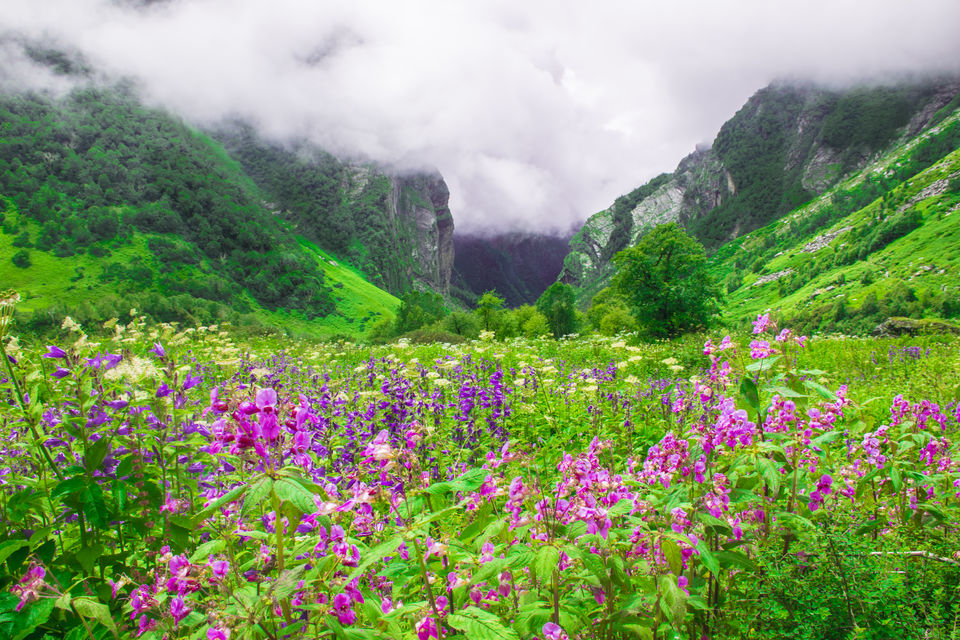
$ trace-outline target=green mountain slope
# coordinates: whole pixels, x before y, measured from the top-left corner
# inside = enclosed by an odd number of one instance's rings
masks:
[[[766,310],[774,310],[789,324],[804,332],[827,331],[866,333],[890,316],[957,318],[960,312],[960,112],[955,111],[922,134],[897,147],[829,191],[777,221],[726,244],[712,258],[712,272],[727,288],[726,316],[729,322],[745,321]]]
[[[0,240],[0,280],[19,289],[37,323],[54,322],[59,314],[71,313],[89,321],[108,319],[133,305],[161,320],[206,321],[229,319],[293,326],[311,333],[355,333],[364,329],[366,320],[395,313],[399,301],[363,280],[357,271],[329,265],[334,256],[325,254],[264,202],[267,195],[220,143],[165,113],[141,106],[135,96],[121,88],[95,88],[87,86],[60,98],[39,94],[8,94],[0,96],[0,192],[3,236]]]
[[[621,248],[634,245],[653,225],[678,221],[712,250],[785,215],[823,193],[946,118],[960,105],[960,78],[919,79],[897,85],[856,87],[842,91],[807,85],[773,85],[757,92],[720,130],[711,148],[702,148],[681,161],[673,173],[664,174],[617,200],[611,207],[592,216],[573,239],[560,280],[579,288],[582,305],[608,282],[614,271],[609,259]]]

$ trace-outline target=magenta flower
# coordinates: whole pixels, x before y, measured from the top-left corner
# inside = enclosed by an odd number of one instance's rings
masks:
[[[754,322],[753,325],[753,334],[760,334],[766,331],[770,324],[769,313],[765,314],[760,314]]]
[[[182,597],[178,595],[171,600],[170,607],[170,612],[174,619],[174,628],[176,629],[180,621],[188,615],[193,610],[187,607]]]
[[[219,627],[212,627],[207,630],[207,640],[229,640],[231,633],[229,629],[223,629]]]
[[[546,640],[569,640],[568,634],[558,625],[552,622],[548,622],[543,625],[542,631]]]

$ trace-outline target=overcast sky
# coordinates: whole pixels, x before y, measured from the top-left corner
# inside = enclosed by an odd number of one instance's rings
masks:
[[[3,0],[0,29],[57,42],[83,52],[98,69],[139,79],[145,97],[202,126],[229,115],[249,118],[274,139],[308,138],[339,155],[357,154],[403,167],[435,166],[451,188],[451,207],[459,230],[512,229],[565,230],[660,172],[669,171],[699,143],[710,143],[721,125],[757,90],[778,78],[793,77],[836,83],[889,74],[960,70],[960,3],[956,0],[805,0],[682,1],[482,0],[172,0],[137,9],[120,0]],[[8,47],[3,65],[8,79],[19,71]],[[35,70],[20,68],[21,79],[40,80]]]

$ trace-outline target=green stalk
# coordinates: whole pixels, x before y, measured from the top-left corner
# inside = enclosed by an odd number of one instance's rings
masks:
[[[6,365],[11,381],[13,384],[20,406],[22,412],[27,422],[29,428],[39,450],[50,468],[59,480],[63,481],[64,477],[53,461],[36,428],[35,422],[27,408],[24,396],[17,379],[13,371],[3,343],[0,340],[0,352]]]

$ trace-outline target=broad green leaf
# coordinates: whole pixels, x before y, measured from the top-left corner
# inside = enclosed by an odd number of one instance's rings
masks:
[[[835,401],[836,399],[836,395],[826,387],[812,380],[808,379],[803,381],[803,384],[810,389],[816,392],[826,400]]]
[[[740,552],[729,550],[725,550],[714,553],[721,567],[738,567],[749,570],[754,571],[758,569],[757,565],[744,554]]]
[[[703,564],[709,571],[715,575],[719,573],[719,562],[705,540],[701,539],[696,546],[697,551],[698,550],[700,559]]]
[[[29,540],[7,540],[0,543],[0,564],[6,561],[9,556],[16,551],[22,548],[30,546]]]
[[[262,476],[253,484],[245,496],[241,511],[246,512],[260,505],[266,497],[270,495],[275,483],[272,478],[266,476]]]
[[[116,625],[107,605],[98,602],[86,597],[79,597],[72,600],[72,605],[81,616],[98,621],[112,631],[116,633]]]
[[[537,550],[532,567],[536,576],[543,582],[548,582],[554,571],[558,569],[560,554],[559,550],[555,547],[551,545],[546,545]]]
[[[867,522],[856,529],[854,534],[861,535],[867,534],[884,527],[888,526],[889,523],[884,519],[878,519],[880,518]]]
[[[741,397],[746,401],[748,405],[757,411],[759,411],[760,405],[759,393],[756,385],[750,377],[744,376],[741,381],[740,388]]]
[[[677,577],[669,575],[665,576],[661,576],[659,580],[659,590],[662,597],[660,602],[661,609],[669,621],[678,627],[682,623],[685,615],[686,609],[687,594],[680,589],[677,583]]]
[[[99,544],[83,547],[76,552],[76,558],[78,562],[87,574],[91,573],[97,561],[103,553],[103,546]]]
[[[50,496],[54,498],[64,495],[70,495],[81,491],[86,488],[87,480],[85,476],[76,476],[74,477],[68,478],[58,483],[56,487],[51,491]]]
[[[356,568],[355,567],[346,580],[351,581],[362,574],[373,564],[383,560],[383,558],[390,556],[398,555],[398,548],[403,541],[403,537],[398,535],[380,544],[371,550],[365,551],[361,554],[361,561]]]
[[[205,561],[212,555],[224,549],[226,541],[221,538],[216,538],[203,544],[199,545],[190,557],[190,561],[195,563]]]
[[[273,484],[273,490],[281,501],[288,502],[298,509],[302,513],[307,514],[315,512],[317,509],[313,494],[301,484],[289,478],[282,478]]]
[[[241,484],[215,500],[207,507],[195,515],[193,519],[195,526],[199,525],[211,515],[217,512],[226,505],[242,497],[249,489],[251,485],[245,484]]]
[[[757,463],[771,497],[776,498],[779,491],[780,481],[781,474],[772,461],[767,458],[759,458]]]
[[[84,465],[87,472],[92,473],[99,469],[108,452],[110,442],[110,438],[102,437],[90,447],[85,456]]]
[[[661,539],[661,549],[670,567],[671,571],[674,575],[679,576],[682,571],[682,555],[679,545],[674,541],[668,538]]]
[[[766,393],[778,395],[783,398],[806,398],[807,396],[787,387],[781,386],[768,386],[764,388],[764,392]]]
[[[450,627],[464,632],[470,640],[519,640],[519,636],[515,630],[504,625],[498,616],[477,607],[471,606],[454,614],[448,615],[446,621]]]

